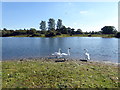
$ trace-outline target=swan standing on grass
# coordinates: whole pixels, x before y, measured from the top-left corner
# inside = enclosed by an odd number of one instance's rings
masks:
[[[86,60],[90,60],[90,56],[87,49],[83,49],[85,50],[85,58]]]

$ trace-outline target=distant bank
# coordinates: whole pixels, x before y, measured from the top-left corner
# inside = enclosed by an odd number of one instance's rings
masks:
[[[37,30],[34,28],[30,28],[29,30],[27,29],[21,30],[23,29],[15,30],[8,30],[5,28],[2,30],[0,30],[0,36],[3,37],[104,37],[109,38],[113,37],[120,38],[120,32],[117,31],[114,26],[106,26],[101,29],[101,31],[94,31],[84,32],[80,29],[75,30],[74,28],[66,28],[64,25],[63,27],[58,29],[52,28],[47,30],[45,29]]]
[[[57,37],[97,37],[110,38],[118,38],[113,34],[100,34],[102,35],[98,34],[80,34],[74,35],[64,34],[60,34],[62,35],[49,36],[48,37],[52,37],[54,38]],[[42,35],[22,35],[8,36],[4,36],[7,37],[47,37],[45,34],[40,34]]]

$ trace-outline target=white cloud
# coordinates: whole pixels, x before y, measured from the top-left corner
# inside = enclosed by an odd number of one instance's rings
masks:
[[[89,12],[87,11],[80,11],[80,14],[87,14]]]

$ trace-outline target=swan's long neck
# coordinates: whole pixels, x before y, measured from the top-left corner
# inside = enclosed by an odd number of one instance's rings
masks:
[[[70,49],[68,49],[68,55],[70,55]]]
[[[61,53],[61,50],[60,47],[58,53]]]
[[[85,49],[85,53],[88,53],[88,51],[89,50]]]

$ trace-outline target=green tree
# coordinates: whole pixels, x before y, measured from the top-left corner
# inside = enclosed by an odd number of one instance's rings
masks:
[[[47,37],[51,37],[56,36],[56,33],[54,31],[50,30],[48,30],[45,35]]]
[[[90,34],[87,32],[87,31],[83,33],[85,34]]]
[[[68,31],[66,27],[64,26],[58,31],[63,34],[68,34]]]
[[[3,30],[2,31],[2,36],[5,36],[7,33],[7,31]]]
[[[40,24],[40,29],[43,31],[47,30],[46,29],[46,22],[45,21],[41,21]]]
[[[117,38],[120,38],[120,32],[116,32],[118,33],[114,36]]]
[[[6,28],[3,28],[2,32],[2,36],[7,36],[7,32],[8,33]]]
[[[80,29],[76,29],[78,30],[74,33],[77,34],[83,34],[82,30]]]
[[[48,30],[55,30],[55,20],[52,18],[50,18],[48,22]]]
[[[27,31],[27,34],[35,34],[36,33],[36,29],[34,28],[29,28],[31,29]]]
[[[93,32],[92,30],[91,34],[95,34],[94,30]]]
[[[0,37],[2,37],[2,30],[0,28]]]
[[[69,27],[68,26],[67,30],[69,34],[72,32],[71,28]]]
[[[44,34],[48,31],[40,31],[40,34]]]
[[[114,26],[105,26],[101,29],[102,33],[103,34],[115,34],[117,31]]]
[[[71,30],[71,35],[74,35],[75,33],[74,29],[75,30],[73,27]]]
[[[60,19],[58,19],[57,24],[57,29],[59,30],[64,26],[62,24],[62,20]]]
[[[23,29],[25,30],[20,29],[15,31],[14,31],[12,35],[14,36],[17,35],[23,35],[27,34],[27,30]]]
[[[7,29],[5,28],[2,29],[5,31],[7,31]]]
[[[14,30],[7,30],[5,27],[2,31],[2,35],[3,37],[6,36],[4,37],[8,36],[12,36],[14,32]]]

